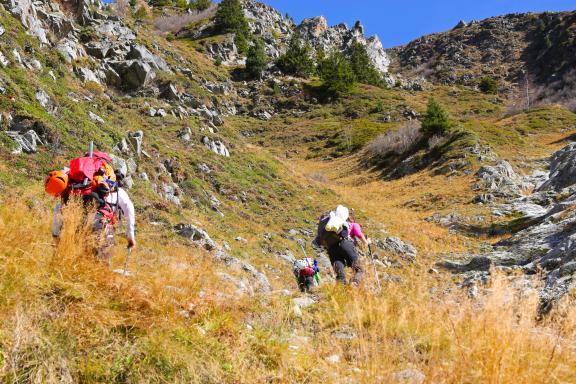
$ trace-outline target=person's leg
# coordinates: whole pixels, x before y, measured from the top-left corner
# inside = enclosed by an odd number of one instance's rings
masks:
[[[347,284],[347,281],[345,271],[345,260],[342,258],[340,246],[336,245],[329,249],[328,253],[329,253],[330,260],[334,270],[336,277],[337,282],[344,284]]]
[[[346,261],[346,264],[352,268],[354,272],[354,275],[351,280],[351,283],[357,285],[361,282],[364,274],[364,269],[362,265],[355,246],[353,242],[349,240],[345,240],[341,242],[340,246],[343,252],[343,255]]]
[[[315,281],[313,276],[307,276],[305,279],[305,291],[308,292],[314,288],[315,286]]]

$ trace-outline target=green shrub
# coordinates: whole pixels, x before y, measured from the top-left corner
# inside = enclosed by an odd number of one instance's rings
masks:
[[[383,81],[382,76],[374,66],[370,58],[367,53],[366,49],[361,43],[354,43],[352,46],[349,54],[351,66],[357,81],[366,84],[378,86],[383,86]]]
[[[311,76],[314,73],[315,67],[314,59],[312,57],[312,46],[307,42],[303,42],[298,34],[294,34],[291,40],[288,48],[285,54],[278,59],[276,64],[284,73],[300,77],[307,78]]]
[[[133,16],[134,16],[135,19],[140,20],[144,19],[148,16],[145,8],[141,6],[135,11]]]
[[[214,61],[214,65],[218,67],[222,65],[223,61],[221,57],[219,56],[217,56]]]
[[[429,137],[435,135],[444,135],[449,132],[449,131],[453,125],[452,121],[451,121],[447,111],[438,103],[432,98],[428,100],[427,110],[425,116],[422,122],[422,127],[421,129],[424,134]]]
[[[356,80],[350,61],[340,52],[335,52],[319,63],[318,70],[319,75],[323,82],[323,86],[327,92],[338,96],[348,92],[353,86]]]
[[[256,38],[248,51],[246,63],[246,71],[251,77],[256,78],[261,78],[264,71],[268,62],[264,46],[264,42],[260,38]]]
[[[190,5],[190,7],[191,9],[195,9],[199,11],[203,11],[209,8],[212,4],[212,0],[195,0]]]
[[[498,92],[498,84],[496,80],[490,77],[483,77],[480,81],[478,86],[480,90],[484,93],[489,94],[497,94]]]
[[[189,5],[187,0],[174,0],[174,5],[179,8],[184,9],[186,9],[190,6]]]

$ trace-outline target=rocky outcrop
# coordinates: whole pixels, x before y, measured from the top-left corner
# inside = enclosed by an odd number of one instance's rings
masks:
[[[392,59],[392,70],[408,77],[420,75],[434,82],[445,84],[457,83],[473,86],[477,85],[480,77],[489,76],[499,80],[501,87],[506,88],[525,81],[526,73],[530,75],[530,80],[540,84],[553,86],[545,91],[550,98],[555,94],[567,98],[574,95],[576,91],[573,86],[572,70],[576,63],[574,34],[564,33],[576,23],[576,12],[560,12],[539,14],[511,14],[467,23],[462,21],[451,31],[423,36],[405,45],[388,50]]]
[[[327,20],[322,16],[302,20],[304,21],[296,28],[296,32],[300,34],[305,40],[309,41],[316,50],[321,50],[328,52],[335,50],[346,52],[354,43],[358,43],[366,47],[367,52],[377,70],[384,74],[388,73],[388,69],[390,64],[390,60],[378,37],[374,36],[367,38],[364,34],[364,29],[360,22],[356,22],[353,28],[349,29],[347,25],[342,23],[332,27],[328,27]]]
[[[9,0],[4,3],[11,13],[19,19],[30,35],[34,36],[44,45],[54,47],[68,63],[74,63],[81,59],[91,58],[93,68],[81,67],[76,69],[77,76],[83,81],[101,83],[131,91],[148,85],[155,77],[157,71],[171,72],[170,67],[161,57],[153,53],[145,46],[135,43],[136,33],[121,22],[117,17],[105,14],[101,0],[77,0],[71,7],[76,7],[71,16],[60,9],[59,3],[48,0],[33,1],[27,0]],[[93,32],[91,36],[81,38],[81,27]],[[17,62],[24,63],[20,57]]]
[[[550,176],[537,191],[530,195],[510,200],[503,205],[509,213],[522,214],[522,218],[517,218],[512,221],[514,225],[519,224],[518,228],[511,228],[514,232],[511,237],[495,244],[489,252],[474,257],[467,263],[442,262],[441,266],[459,273],[473,271],[487,273],[491,267],[507,270],[521,270],[530,275],[534,275],[540,270],[544,271],[545,286],[540,293],[541,301],[540,311],[544,313],[550,310],[553,304],[569,291],[576,287],[576,209],[576,179],[572,176],[573,161],[576,157],[576,144],[570,144],[551,156],[551,171]],[[499,162],[499,166],[485,170],[482,174],[496,177],[495,182],[499,183],[503,177],[515,182],[500,184],[504,186],[515,185],[522,180],[508,165]],[[564,200],[558,201],[558,196],[564,196]]]

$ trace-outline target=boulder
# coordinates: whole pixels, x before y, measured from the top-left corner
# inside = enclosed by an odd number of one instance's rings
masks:
[[[38,90],[35,95],[36,99],[40,104],[46,111],[51,112],[53,109],[50,96],[42,89],[38,89]]]
[[[138,60],[129,60],[125,61],[115,62],[111,63],[118,74],[123,87],[130,90],[137,89],[145,86],[157,76],[150,64],[146,62]]]
[[[170,68],[166,62],[160,57],[151,53],[145,46],[138,44],[132,45],[128,54],[126,58],[141,61],[139,62],[144,62],[154,67],[155,69],[168,72],[171,72]]]
[[[206,136],[205,135],[202,139],[202,143],[208,148],[215,153],[222,156],[226,157],[230,157],[230,153],[227,147],[220,141],[211,139]]]
[[[7,67],[10,63],[10,61],[6,58],[2,52],[0,52],[0,65],[3,67]]]
[[[76,72],[79,78],[84,82],[93,82],[99,84],[101,83],[99,76],[96,75],[91,69],[83,67],[80,67],[75,69]]]
[[[550,177],[542,185],[538,187],[537,191],[553,190],[558,191],[564,188],[572,185],[576,183],[576,143],[571,143],[552,155],[550,163]]]
[[[103,124],[105,121],[98,115],[90,111],[89,110],[88,114],[91,120],[96,123]]]
[[[56,45],[56,49],[68,63],[76,62],[78,59],[86,56],[86,53],[84,49],[81,44],[74,40],[67,38],[60,40],[60,42]]]
[[[186,238],[210,251],[216,249],[216,244],[211,238],[206,231],[195,226],[196,225],[180,223],[174,227],[175,232],[179,235]]]
[[[29,130],[23,134],[17,131],[8,131],[6,134],[14,140],[18,147],[11,152],[14,154],[19,154],[23,152],[28,153],[37,153],[37,145],[44,145],[42,140],[37,133],[33,130]]]
[[[394,237],[389,237],[382,240],[376,240],[377,247],[384,251],[389,252],[400,257],[412,262],[415,261],[417,254],[416,248],[412,245],[401,240],[401,239]]]

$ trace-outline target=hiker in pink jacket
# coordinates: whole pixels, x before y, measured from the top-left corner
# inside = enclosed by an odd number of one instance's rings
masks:
[[[349,234],[350,238],[354,241],[357,246],[361,243],[365,245],[367,247],[371,244],[371,240],[366,237],[362,231],[361,226],[357,223],[355,222],[353,218],[350,217],[348,220],[349,228]]]

